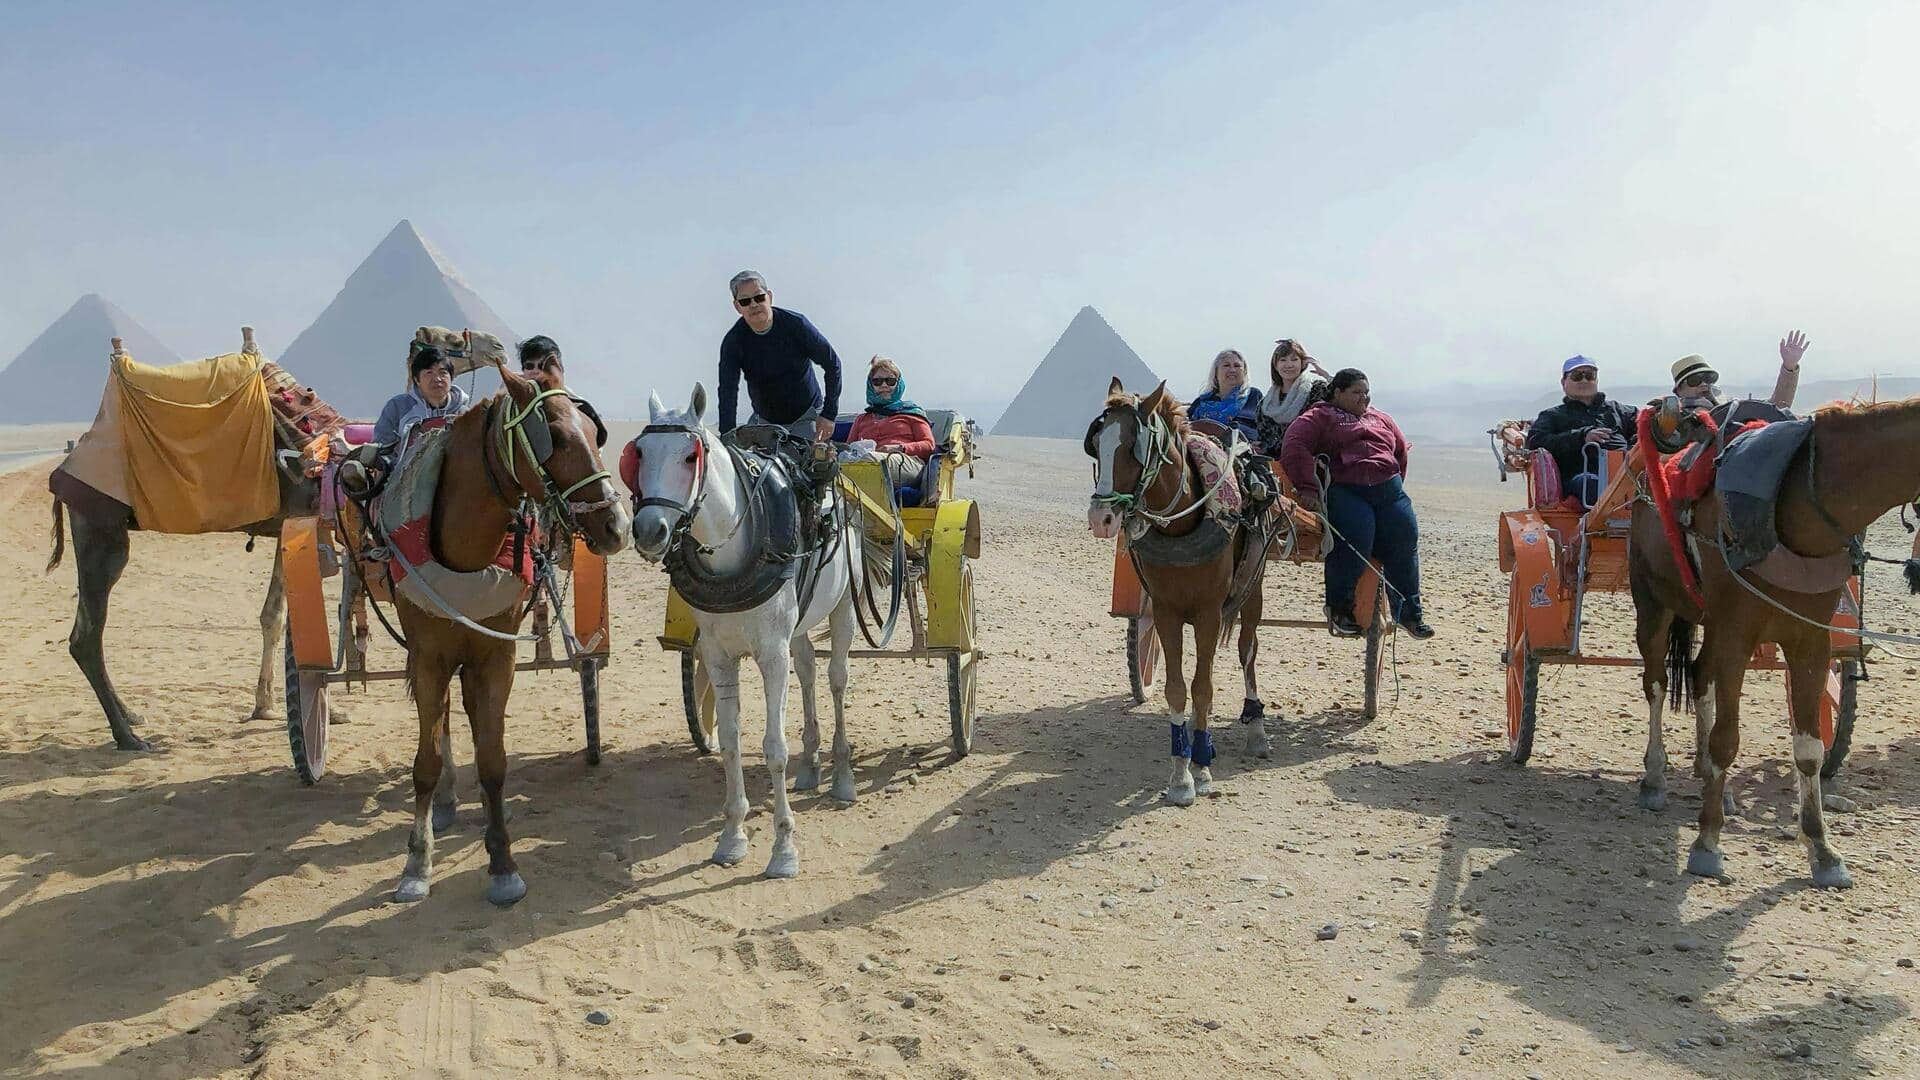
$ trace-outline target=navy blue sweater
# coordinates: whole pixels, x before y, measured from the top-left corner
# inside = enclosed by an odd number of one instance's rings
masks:
[[[765,334],[756,334],[743,319],[738,319],[722,340],[719,367],[719,419],[721,432],[731,431],[737,424],[739,378],[745,374],[751,407],[766,422],[784,425],[794,423],[810,409],[818,409],[821,416],[831,419],[836,416],[842,380],[840,362],[831,345],[803,314],[775,307],[771,326]],[[812,369],[816,365],[825,371],[825,393]]]

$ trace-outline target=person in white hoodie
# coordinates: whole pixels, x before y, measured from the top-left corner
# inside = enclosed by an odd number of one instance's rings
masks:
[[[350,492],[364,496],[376,486],[377,474],[387,473],[402,452],[407,437],[415,426],[428,419],[458,416],[468,405],[468,393],[454,382],[451,363],[438,347],[415,343],[409,356],[410,386],[408,390],[391,398],[382,409],[374,428],[373,450],[362,449],[340,467],[340,479]]]

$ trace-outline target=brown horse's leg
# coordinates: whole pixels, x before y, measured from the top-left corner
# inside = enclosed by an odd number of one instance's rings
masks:
[[[1266,729],[1264,707],[1259,694],[1256,668],[1259,645],[1258,630],[1263,610],[1262,587],[1256,582],[1240,612],[1238,655],[1243,673],[1245,698],[1241,720],[1248,725],[1246,752],[1262,759],[1271,755],[1271,741]]]
[[[129,559],[129,536],[126,527],[104,527],[91,524],[81,515],[69,513],[78,585],[76,616],[69,637],[69,652],[89,681],[106,716],[118,749],[134,751],[150,751],[154,747],[131,730],[139,718],[128,710],[112,686],[104,661],[103,638],[110,596]]]
[[[262,637],[261,667],[256,685],[254,708],[249,720],[284,720],[284,710],[277,705],[273,692],[275,670],[283,665],[283,641],[285,612],[284,591],[284,570],[281,552],[276,543],[274,560],[268,588],[260,613],[259,623]]]
[[[1184,621],[1170,606],[1156,605],[1155,631],[1159,637],[1164,656],[1164,688],[1169,710],[1171,756],[1171,776],[1163,797],[1170,803],[1180,806],[1191,806],[1196,797],[1191,765],[1191,735],[1187,720],[1188,688],[1183,676],[1182,656]]]
[[[410,629],[413,636],[408,662],[419,727],[413,778],[415,801],[415,816],[408,842],[408,857],[394,899],[402,903],[424,900],[429,895],[433,861],[434,831],[430,813],[430,804],[441,776],[440,731],[447,706],[451,668],[442,658],[427,651],[416,632]]]
[[[1824,826],[1821,775],[1825,749],[1819,730],[1819,710],[1831,658],[1831,640],[1823,629],[1801,633],[1784,645],[1791,679],[1790,702],[1793,725],[1793,746],[1799,802],[1800,839],[1808,849],[1814,883],[1820,888],[1850,888],[1854,882],[1840,855],[1829,845]]]
[[[1667,798],[1665,776],[1667,760],[1664,744],[1662,721],[1668,694],[1668,664],[1674,615],[1642,588],[1637,577],[1633,591],[1636,611],[1636,641],[1642,660],[1642,687],[1648,710],[1648,740],[1643,762],[1644,768],[1638,801],[1642,808],[1656,812],[1664,809]]]
[[[1203,796],[1212,794],[1211,763],[1215,756],[1210,728],[1211,712],[1214,694],[1213,675],[1215,657],[1222,633],[1222,618],[1216,610],[1203,614],[1195,625],[1196,660],[1193,684],[1191,756],[1196,795]]]
[[[505,714],[514,679],[514,648],[509,644],[489,643],[485,657],[477,663],[465,663],[460,670],[463,702],[473,734],[476,767],[487,816],[484,844],[489,856],[488,901],[500,907],[510,906],[525,895],[527,887],[512,858],[504,801],[504,785],[507,763],[504,741]]]
[[[1726,783],[1739,746],[1739,721],[1740,699],[1747,664],[1755,644],[1744,635],[1737,637],[1717,625],[1707,627],[1697,662],[1696,678],[1702,689],[1702,696],[1696,700],[1696,710],[1704,710],[1710,718],[1711,727],[1707,738],[1706,781],[1703,790],[1699,833],[1688,855],[1687,872],[1700,876],[1717,877],[1723,873],[1723,857],[1720,847],[1720,834],[1727,811]]]
[[[457,817],[458,802],[456,788],[455,765],[450,736],[450,700],[439,723],[438,745],[441,762],[440,777],[436,785],[433,799],[432,822],[435,834],[439,835],[451,829]]]

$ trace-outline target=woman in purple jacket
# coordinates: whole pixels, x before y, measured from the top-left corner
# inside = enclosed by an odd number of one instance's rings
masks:
[[[1330,383],[1331,400],[1313,405],[1287,428],[1281,455],[1282,465],[1304,504],[1315,507],[1321,489],[1315,461],[1324,458],[1328,472],[1325,505],[1320,508],[1337,535],[1325,564],[1326,613],[1335,635],[1359,636],[1363,631],[1354,617],[1354,593],[1367,559],[1378,559],[1384,571],[1395,620],[1415,638],[1426,640],[1435,633],[1425,621],[1420,598],[1417,518],[1403,485],[1408,463],[1408,442],[1390,416],[1370,406],[1370,387],[1365,373],[1348,367],[1336,373]]]

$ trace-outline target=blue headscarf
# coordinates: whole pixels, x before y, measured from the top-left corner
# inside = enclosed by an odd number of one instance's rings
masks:
[[[886,416],[908,414],[926,419],[925,411],[914,402],[905,398],[905,389],[904,378],[900,377],[889,395],[882,395],[875,390],[871,382],[873,371],[870,369],[866,385],[867,412]],[[894,373],[898,376],[898,368],[893,368]]]

